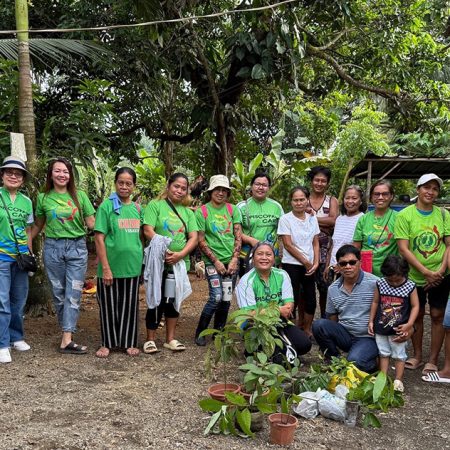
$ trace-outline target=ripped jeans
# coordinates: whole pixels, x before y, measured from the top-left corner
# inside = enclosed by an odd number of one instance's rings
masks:
[[[203,312],[211,317],[215,313],[222,317],[217,321],[219,322],[226,321],[227,316],[230,305],[230,301],[223,301],[222,281],[224,277],[217,272],[213,265],[206,265],[206,277],[208,282],[209,292],[209,297],[204,307]],[[235,286],[238,273],[237,271],[231,278],[232,281],[233,291]]]
[[[59,325],[63,332],[75,332],[79,316],[81,299],[87,266],[88,251],[87,251],[85,237],[75,239],[60,239],[46,238],[44,246],[44,262],[47,274],[52,288],[54,305],[56,310]]]

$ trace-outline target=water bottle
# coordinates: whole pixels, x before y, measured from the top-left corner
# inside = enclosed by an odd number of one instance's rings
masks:
[[[174,299],[175,297],[175,275],[172,273],[168,273],[164,284],[164,297],[167,299]]]
[[[233,292],[232,280],[230,277],[226,277],[222,279],[222,301],[227,302],[231,302],[232,298],[232,290]]]

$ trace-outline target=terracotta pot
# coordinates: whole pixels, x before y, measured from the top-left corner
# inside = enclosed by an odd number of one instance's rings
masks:
[[[283,445],[288,445],[293,442],[295,430],[298,425],[298,421],[297,418],[289,414],[279,413],[275,413],[268,416],[270,427],[270,443],[274,444]]]
[[[211,385],[208,389],[208,393],[212,398],[220,401],[225,402],[225,392],[229,392],[238,393],[240,392],[240,385],[233,383],[216,383],[218,384]]]
[[[253,393],[254,392],[250,393],[246,392],[245,389],[244,385],[241,385],[240,388],[240,394],[248,401],[249,401],[251,396]],[[264,397],[270,394],[270,390],[268,389],[262,393],[261,396]]]

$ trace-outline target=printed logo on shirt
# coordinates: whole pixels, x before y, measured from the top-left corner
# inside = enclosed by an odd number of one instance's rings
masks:
[[[393,232],[389,231],[388,225],[382,226],[374,224],[373,226],[374,230],[371,234],[368,235],[368,246],[376,246],[376,248],[385,247],[389,246],[393,237]]]
[[[169,217],[163,221],[163,229],[167,232],[174,236],[181,233],[185,234],[184,228],[184,224],[183,226],[182,222],[180,227],[180,220],[176,214],[174,212],[170,211],[169,213]]]
[[[211,222],[212,231],[213,233],[224,234],[230,233],[231,231],[232,220],[228,218],[229,217],[225,214],[221,215],[217,214],[214,214],[214,218]]]
[[[55,199],[54,201],[57,203],[56,207],[50,210],[53,219],[58,221],[63,224],[67,221],[73,221],[76,213],[77,213],[78,209],[74,203],[72,199],[67,200],[67,201]]]
[[[381,309],[381,314],[379,322],[384,328],[393,327],[396,323],[400,321],[402,317],[402,308],[404,303],[404,299],[399,297],[386,295],[380,295]]]
[[[118,225],[119,229],[120,229],[126,230],[126,232],[139,232],[140,226],[141,224],[139,219],[118,219]]]
[[[417,252],[422,255],[425,259],[428,258],[437,252],[438,252],[442,239],[442,237],[436,225],[434,225],[433,228],[425,226],[423,230],[413,239],[412,244],[412,250]]]

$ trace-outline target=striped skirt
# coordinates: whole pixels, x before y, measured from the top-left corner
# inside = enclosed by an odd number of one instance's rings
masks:
[[[138,305],[139,283],[139,277],[131,278],[114,278],[112,285],[106,286],[101,278],[97,278],[97,299],[99,304],[102,342],[102,346],[109,348],[124,348],[137,347],[138,331]]]

